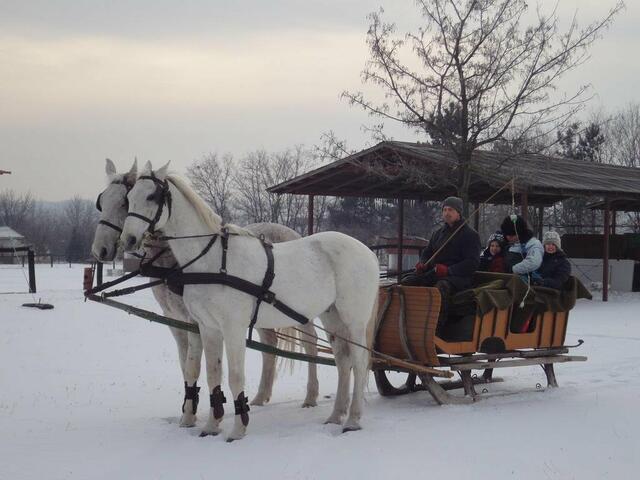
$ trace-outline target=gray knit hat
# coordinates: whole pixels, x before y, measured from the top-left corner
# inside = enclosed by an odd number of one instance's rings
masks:
[[[454,209],[459,212],[462,217],[463,209],[463,201],[459,197],[451,196],[445,199],[442,204],[442,209],[446,206],[450,207]]]
[[[544,233],[543,238],[543,245],[546,244],[554,244],[557,248],[557,249],[561,250],[561,239],[558,233],[554,231],[548,231]]]

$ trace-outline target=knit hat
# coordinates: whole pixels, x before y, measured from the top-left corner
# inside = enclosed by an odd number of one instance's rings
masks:
[[[451,196],[445,199],[442,204],[442,208],[446,207],[450,207],[454,209],[462,216],[463,208],[463,201],[459,197]]]
[[[507,215],[501,225],[500,230],[505,236],[510,235],[517,235],[521,242],[526,243],[533,235],[526,221],[521,215]]]
[[[556,245],[557,249],[561,250],[561,239],[558,233],[554,231],[548,231],[544,233],[543,238],[543,245],[546,244],[551,244]]]
[[[500,232],[499,231],[490,235],[487,241],[487,247],[489,247],[491,243],[495,241],[499,244],[501,248],[504,248],[505,240],[504,235]]]

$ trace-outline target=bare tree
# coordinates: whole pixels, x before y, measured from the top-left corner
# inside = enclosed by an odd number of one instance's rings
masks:
[[[0,191],[0,225],[6,225],[23,233],[36,204],[30,192],[25,193],[27,194],[19,195],[11,189]]]
[[[370,58],[362,73],[362,82],[381,87],[386,101],[380,102],[369,99],[361,92],[343,91],[343,96],[353,105],[361,107],[375,117],[400,122],[413,130],[439,142],[454,153],[457,166],[447,173],[467,207],[473,151],[505,138],[511,132],[517,132],[517,137],[530,137],[535,132],[545,133],[565,124],[586,100],[587,86],[580,86],[571,95],[555,95],[557,80],[587,60],[589,48],[624,5],[618,2],[605,17],[583,28],[579,28],[575,15],[566,31],[559,31],[559,19],[555,10],[547,14],[537,10],[537,20],[525,28],[521,27],[529,4],[524,0],[418,0],[417,4],[425,22],[422,28],[401,38],[397,37],[395,24],[382,22],[382,11],[370,15],[371,22],[367,36]]]
[[[313,156],[302,147],[299,146],[282,152],[271,154],[263,150],[250,153],[241,160],[238,170],[234,178],[234,184],[236,192],[236,207],[246,222],[272,222],[284,224],[302,233],[305,233],[307,206],[307,200],[304,196],[286,194],[280,195],[267,192],[267,188],[292,178],[308,170],[313,164]],[[319,207],[322,212],[325,205],[321,202]]]
[[[233,200],[233,180],[235,167],[232,154],[225,154],[220,159],[216,153],[210,153],[199,160],[192,163],[187,169],[187,175],[197,193],[222,217],[224,221],[230,221],[232,216],[231,207]]]
[[[607,163],[622,165],[628,167],[640,168],[640,104],[636,103],[632,103],[624,109],[614,115],[606,125],[605,130],[606,142],[604,146],[604,156]],[[640,232],[640,212],[627,212],[626,217],[627,221],[631,229],[635,232]]]

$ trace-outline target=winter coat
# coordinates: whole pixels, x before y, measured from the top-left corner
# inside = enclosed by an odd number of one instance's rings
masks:
[[[489,248],[486,248],[482,253],[480,257],[480,262],[478,270],[488,272],[505,273],[506,271],[505,259],[502,253],[494,256],[491,255]]]
[[[428,269],[433,268],[437,264],[445,264],[448,268],[448,276],[444,278],[450,282],[459,291],[470,287],[472,283],[472,275],[478,269],[481,245],[478,233],[473,229],[465,224],[427,266]],[[433,233],[427,247],[421,252],[420,263],[426,263],[440,248],[460,225],[462,221],[461,219],[450,227],[445,224]]]
[[[565,254],[560,249],[553,254],[544,253],[543,260],[541,265],[537,272],[543,279],[535,283],[547,287],[557,289],[561,289],[562,287],[569,278],[571,274],[571,266]]]
[[[544,253],[544,249],[541,242],[536,237],[531,237],[524,245],[519,243],[514,244],[509,248],[507,258],[507,269],[511,271],[515,274],[524,275],[534,272],[539,268],[542,263]]]

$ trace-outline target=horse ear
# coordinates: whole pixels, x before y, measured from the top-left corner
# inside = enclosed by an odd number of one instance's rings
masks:
[[[160,179],[163,180],[165,179],[167,174],[170,161],[168,162],[156,172],[156,176]]]
[[[113,162],[108,158],[106,160],[106,166],[105,170],[107,175],[109,176],[117,174],[116,173],[116,168]]]
[[[137,158],[135,158],[132,166],[128,173],[125,174],[124,179],[126,183],[132,186],[135,182],[137,178]]]
[[[148,174],[150,174],[151,173],[153,168],[151,162],[149,161],[147,161],[144,168],[143,173]]]

